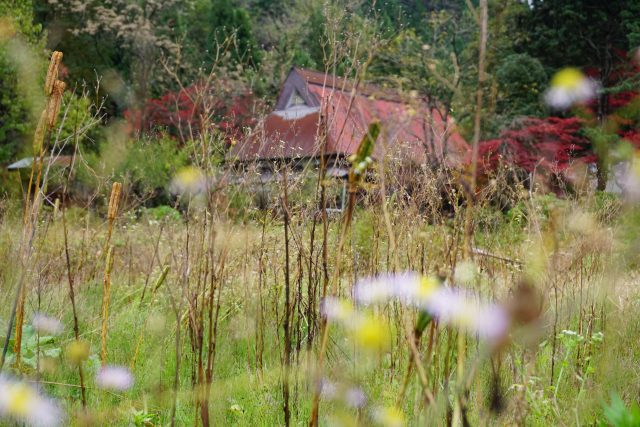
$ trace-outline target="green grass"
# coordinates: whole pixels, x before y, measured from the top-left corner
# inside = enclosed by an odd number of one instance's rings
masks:
[[[104,223],[92,214],[87,230],[83,216],[77,212],[70,225],[70,250],[75,279],[81,338],[91,344],[92,358],[84,364],[90,413],[81,417],[78,372],[62,354],[39,375],[45,392],[61,401],[72,425],[134,425],[145,417],[149,426],[170,424],[176,361],[176,320],[170,298],[180,303],[181,353],[176,425],[196,425],[200,416],[196,411],[194,385],[194,348],[189,326],[189,304],[197,297],[201,306],[213,269],[204,261],[209,247],[198,216],[192,219],[188,230],[183,221],[167,220],[156,257],[152,253],[161,225],[145,217],[120,219],[112,236],[116,246],[108,340],[108,363],[130,366],[139,337],[143,336],[133,374],[136,386],[124,393],[97,390],[93,378],[99,365]],[[531,336],[520,334],[491,359],[481,358],[468,394],[469,420],[474,424],[505,425],[520,419],[527,425],[592,425],[604,422],[603,409],[614,392],[630,403],[640,394],[638,335],[640,327],[640,301],[633,270],[620,270],[585,237],[565,230],[556,234],[561,251],[555,276],[539,282],[544,296],[543,315]],[[216,222],[215,263],[225,254],[225,266],[214,282],[222,287],[210,408],[211,425],[268,426],[283,425],[282,361],[283,353],[284,252],[282,226],[277,217],[269,217],[263,242],[260,223]],[[324,376],[337,383],[360,386],[367,396],[367,407],[360,412],[349,408],[339,399],[321,401],[322,425],[340,419],[357,419],[368,425],[374,407],[395,405],[407,367],[409,352],[402,331],[401,316],[415,313],[394,305],[379,310],[391,323],[392,343],[389,352],[370,355],[353,344],[344,330],[333,324]],[[294,350],[291,375],[292,425],[307,425],[314,386],[317,339],[310,354],[306,342],[309,320],[306,316],[310,222],[294,215],[290,258],[293,298],[300,287],[300,308],[292,314]],[[52,345],[63,350],[74,340],[60,220],[43,225],[36,240],[27,301],[27,323],[36,310],[62,319],[66,330]],[[524,266],[483,258],[475,260],[480,271],[476,289],[503,302],[527,265],[528,249],[537,237],[530,221],[516,224],[511,216],[484,210],[484,228],[476,234],[476,245],[498,255],[525,261]],[[425,409],[419,379],[413,374],[401,408],[409,425],[443,425],[448,404],[454,401],[456,367],[456,332],[440,326],[426,373],[437,401]],[[456,222],[433,223],[399,210],[392,217],[402,268],[447,274]],[[356,212],[352,237],[342,261],[344,296],[355,272],[360,277],[387,270],[390,264],[384,223],[376,207]],[[7,216],[0,226],[1,252],[6,260],[16,256],[19,222]],[[13,263],[0,267],[2,292],[11,295],[19,267]],[[502,413],[489,412],[494,374],[491,365],[498,366]],[[314,247],[313,282],[321,285],[321,228],[318,224]],[[339,222],[331,220],[329,232],[329,270],[333,270]],[[469,336],[466,369],[472,367],[484,348]],[[157,260],[171,268],[168,277],[153,297],[152,288],[161,271]],[[258,316],[263,318],[262,368],[257,364]],[[35,379],[34,369],[24,366],[13,374]],[[562,330],[581,331],[582,339],[568,340]],[[6,303],[0,310],[4,331],[11,304]],[[152,260],[147,292],[142,306],[139,301]],[[42,286],[39,309],[36,284]],[[557,336],[555,354],[553,348],[554,322]],[[187,232],[189,236],[189,264],[186,255]],[[602,343],[591,337],[602,332]],[[422,342],[422,355],[426,354],[426,337]],[[552,387],[551,363],[555,358]],[[558,295],[557,324],[555,301]],[[299,339],[301,351],[294,349]]]

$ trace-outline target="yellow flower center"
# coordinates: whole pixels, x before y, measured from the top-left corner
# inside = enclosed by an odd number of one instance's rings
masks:
[[[421,278],[419,283],[418,294],[420,298],[427,298],[432,295],[435,290],[439,287],[439,282],[437,278],[433,276],[427,276]]]
[[[578,88],[584,81],[586,77],[578,68],[565,68],[557,72],[553,77],[551,81],[551,85],[555,87],[564,88],[570,90]]]
[[[388,331],[384,323],[371,316],[367,316],[359,322],[354,331],[354,334],[357,342],[363,347],[372,350],[381,350],[387,347],[389,343]]]
[[[640,178],[640,154],[636,154],[633,159],[631,164],[632,166],[631,167],[632,173],[635,178]]]
[[[66,353],[71,362],[78,364],[88,359],[90,355],[90,350],[89,346],[86,342],[82,341],[74,341],[68,345],[66,349]]]
[[[24,417],[29,413],[34,399],[34,393],[26,384],[12,384],[8,391],[8,396],[9,396],[7,409],[10,414],[15,417]]]
[[[405,425],[405,418],[403,413],[399,409],[395,408],[384,408],[381,412],[379,416],[379,421],[382,426],[389,427],[400,427]]]
[[[179,171],[176,176],[176,181],[185,186],[193,185],[199,182],[202,178],[202,172],[198,169],[194,167],[186,167]]]

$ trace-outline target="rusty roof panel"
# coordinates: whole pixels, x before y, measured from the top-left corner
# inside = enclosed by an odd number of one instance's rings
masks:
[[[452,128],[450,123],[445,157],[442,141],[446,126],[438,109],[432,109],[430,113],[426,104],[417,100],[414,105],[368,96],[356,95],[351,102],[351,94],[310,83],[310,91],[323,100],[323,109],[326,113],[329,134],[327,152],[349,155],[355,152],[362,137],[373,120],[379,120],[383,126],[382,133],[374,152],[374,157],[391,156],[400,160],[410,160],[416,163],[425,163],[427,153],[441,161],[444,157],[449,164],[459,164],[469,147],[457,132],[451,132]],[[434,132],[427,132],[430,126]]]
[[[279,113],[273,112],[266,117],[264,121],[255,128],[252,137],[243,142],[238,143],[231,152],[232,160],[248,161],[263,159],[309,157],[319,156],[319,149],[316,138],[320,116],[318,112],[292,119],[283,118]]]

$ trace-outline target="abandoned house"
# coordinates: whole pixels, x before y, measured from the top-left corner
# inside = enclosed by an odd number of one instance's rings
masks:
[[[416,96],[405,96],[367,84],[356,85],[354,81],[319,72],[293,67],[285,80],[274,110],[255,126],[251,136],[233,146],[228,155],[228,160],[236,164],[258,163],[263,172],[269,173],[271,165],[278,161],[287,161],[299,167],[311,161],[317,164],[322,153],[321,135],[326,135],[325,155],[328,160],[328,174],[342,178],[347,172],[345,159],[356,151],[363,136],[372,121],[379,120],[382,126],[382,132],[376,143],[373,160],[378,161],[408,163],[419,166],[442,164],[459,166],[469,150],[468,145],[456,131],[452,120],[435,107],[436,101]]]

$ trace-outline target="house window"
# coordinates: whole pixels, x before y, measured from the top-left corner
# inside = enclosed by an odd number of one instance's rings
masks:
[[[287,105],[287,108],[291,108],[307,106],[307,104],[300,94],[297,90],[294,90],[294,91],[291,96]]]

